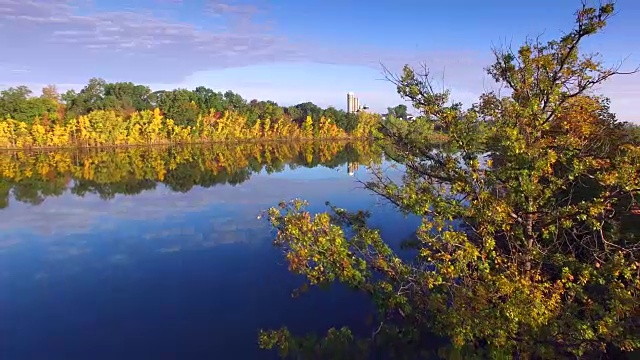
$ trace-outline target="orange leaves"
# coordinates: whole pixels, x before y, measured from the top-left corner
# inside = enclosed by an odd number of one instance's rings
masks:
[[[584,96],[577,97],[568,99],[562,107],[555,120],[553,125],[556,129],[564,131],[568,140],[578,145],[584,140],[593,136],[599,132],[603,126],[598,111],[602,109],[599,101],[595,98]]]

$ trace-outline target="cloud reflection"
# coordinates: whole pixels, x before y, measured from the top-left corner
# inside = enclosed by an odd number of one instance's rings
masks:
[[[165,268],[161,264],[197,261],[228,261],[238,254],[274,253],[271,244],[272,234],[266,221],[256,219],[259,213],[283,200],[304,198],[321,207],[327,199],[347,208],[361,208],[375,200],[367,191],[358,191],[357,177],[367,177],[366,171],[358,171],[355,178],[347,175],[352,165],[381,161],[380,153],[367,146],[334,143],[321,145],[311,144],[303,145],[234,146],[185,149],[124,149],[87,151],[78,154],[57,151],[39,154],[20,152],[0,154],[0,195],[4,194],[0,237],[0,291],[9,283],[27,281],[68,282],[67,276],[75,276],[75,281],[89,274],[100,279],[115,276],[142,277]]]
[[[0,259],[20,259],[16,254],[23,254],[35,280],[43,281],[56,277],[82,273],[91,269],[109,272],[115,267],[131,267],[155,253],[159,256],[172,256],[212,250],[220,246],[270,246],[271,234],[267,222],[256,219],[258,213],[282,200],[297,197],[304,197],[320,204],[331,197],[353,201],[370,201],[371,197],[365,191],[357,192],[355,180],[345,174],[341,177],[334,177],[335,169],[316,168],[316,172],[327,173],[316,180],[292,179],[261,174],[236,187],[228,186],[205,188],[195,187],[187,193],[172,192],[161,186],[134,196],[117,196],[109,201],[92,194],[81,198],[68,193],[37,206],[19,205],[3,210],[4,220],[0,225]],[[15,276],[16,266],[4,276]]]

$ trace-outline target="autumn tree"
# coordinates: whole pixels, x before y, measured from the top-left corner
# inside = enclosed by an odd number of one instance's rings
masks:
[[[42,89],[42,93],[41,97],[50,100],[55,103],[59,103],[60,99],[60,95],[55,85],[48,85]]]
[[[417,254],[410,262],[397,256],[381,237],[379,231],[366,226],[367,212],[351,213],[339,208],[313,216],[300,199],[269,210],[269,220],[278,231],[275,244],[283,250],[292,272],[306,276],[306,286],[339,281],[369,295],[377,306],[376,321],[370,337],[356,338],[348,328],[331,329],[323,339],[298,339],[285,328],[260,333],[260,345],[279,349],[282,356],[294,358],[369,358],[373,356],[413,359],[437,355],[461,358],[590,358],[615,357],[640,348],[640,235],[638,230],[640,191],[640,147],[630,139],[608,108],[607,100],[594,94],[593,88],[620,72],[619,67],[607,68],[595,55],[579,53],[583,40],[601,31],[614,12],[614,4],[607,3],[595,8],[584,5],[577,13],[575,27],[559,39],[546,42],[530,40],[517,50],[495,49],[495,63],[487,69],[496,82],[509,90],[506,97],[489,91],[470,109],[449,101],[449,92],[435,92],[429,75],[406,66],[400,76],[389,75],[401,96],[429,119],[435,119],[447,131],[453,152],[441,151],[407,128],[385,128],[383,142],[389,157],[406,168],[402,181],[393,181],[378,169],[366,187],[395,204],[401,211],[419,216],[424,220],[410,244]],[[435,338],[448,339],[436,352]]]

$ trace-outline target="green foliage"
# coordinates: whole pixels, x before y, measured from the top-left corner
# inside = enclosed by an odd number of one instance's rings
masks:
[[[104,94],[105,109],[113,109],[125,113],[130,113],[136,111],[150,110],[153,108],[150,100],[151,90],[149,87],[142,85],[136,85],[130,82],[120,82],[116,83],[105,83]]]
[[[63,100],[65,101],[69,117],[76,117],[80,115],[87,114],[92,111],[105,109],[104,97],[106,82],[102,79],[96,78],[92,78],[86,86],[77,94],[73,90],[69,90],[66,94],[63,95]]]
[[[306,102],[294,106],[299,112],[300,118],[293,120],[301,120],[310,117],[316,121],[319,119],[322,114],[323,110],[318,106],[310,102]]]
[[[199,109],[207,109],[212,110],[216,112],[220,112],[225,110],[226,106],[223,94],[216,92],[209,88],[202,86],[200,86],[195,88],[193,92],[195,96],[195,101]]]
[[[196,103],[197,98],[194,93],[186,89],[178,89],[170,91],[165,91],[156,93],[157,102],[157,106],[168,118],[173,120],[177,126],[195,126],[200,111]]]
[[[425,117],[418,117],[414,120],[410,122],[391,116],[387,116],[386,120],[382,124],[382,134],[388,135],[393,134],[407,139],[413,143],[422,143],[424,147],[426,145],[446,141],[446,136],[435,130],[435,125],[433,121]]]
[[[393,78],[399,93],[427,118],[447,131],[446,152],[415,131],[428,128],[426,124],[405,125],[395,120],[384,124],[382,141],[390,158],[404,165],[405,173],[400,182],[391,181],[379,168],[374,168],[374,179],[366,187],[395,204],[401,211],[423,217],[413,244],[417,256],[411,261],[403,260],[389,249],[377,230],[367,227],[365,213],[350,214],[341,209],[314,215],[305,210],[305,202],[297,200],[269,210],[269,219],[278,232],[274,244],[283,250],[291,271],[306,276],[308,286],[339,281],[369,295],[377,307],[375,327],[371,338],[355,339],[345,330],[336,331],[311,345],[282,330],[261,333],[260,345],[281,350],[284,357],[300,358],[301,351],[316,350],[310,358],[330,358],[332,350],[323,344],[336,342],[349,355],[357,348],[382,357],[414,359],[427,357],[437,336],[448,340],[438,348],[438,356],[459,358],[593,358],[620,356],[640,347],[640,231],[638,227],[640,208],[640,147],[609,111],[607,99],[592,95],[591,89],[618,72],[605,67],[591,55],[578,54],[582,40],[600,31],[614,11],[611,3],[597,8],[583,7],[577,14],[576,27],[556,42],[527,41],[516,54],[509,49],[494,51],[496,62],[487,70],[499,84],[509,89],[509,97],[487,92],[471,109],[449,101],[449,91],[435,92],[427,72],[420,73],[406,65],[401,76]]]
[[[276,103],[272,101],[260,101],[253,99],[248,105],[247,117],[248,117],[247,121],[250,126],[254,125],[258,120],[266,120],[277,121],[284,118],[284,109]]]
[[[626,123],[624,126],[630,141],[636,144],[640,144],[640,125],[638,124]]]
[[[408,110],[407,106],[403,104],[400,104],[394,107],[389,107],[387,110],[387,116],[396,118],[398,119],[407,120],[408,116]]]
[[[41,119],[47,117],[55,116],[57,111],[57,102],[52,101],[44,97],[31,97],[31,90],[24,86],[6,89],[0,92],[0,119],[12,118],[19,121],[31,124],[37,119]]]

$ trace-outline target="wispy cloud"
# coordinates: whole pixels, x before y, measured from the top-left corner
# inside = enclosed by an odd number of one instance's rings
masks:
[[[56,82],[81,83],[91,76],[100,76],[113,80],[127,80],[150,83],[176,83],[197,71],[279,62],[309,61],[334,64],[355,64],[378,68],[380,60],[388,65],[425,57],[406,53],[388,53],[382,49],[359,46],[316,44],[303,39],[295,41],[278,34],[270,28],[269,8],[265,3],[228,0],[206,0],[202,10],[203,18],[192,23],[180,21],[161,11],[148,8],[116,11],[98,10],[87,0],[50,0],[46,2],[31,0],[0,0],[0,20],[7,27],[2,31],[13,35],[0,38],[1,48],[12,49],[11,56],[17,62],[33,69],[32,76],[42,83]],[[176,9],[187,5],[171,0],[169,6]],[[446,58],[461,58],[460,53]],[[165,4],[169,0],[157,0]],[[215,16],[212,24],[211,15]]]
[[[227,16],[231,16],[238,20],[250,21],[255,15],[261,12],[264,12],[264,9],[255,4],[249,4],[217,0],[209,0],[205,6],[205,10],[208,14],[221,17]]]
[[[11,64],[1,64],[0,62],[0,73],[22,74],[30,73],[30,69],[19,65]]]
[[[167,79],[174,81],[200,68],[209,67],[217,68],[270,61],[275,58],[288,59],[303,56],[300,52],[283,37],[253,29],[259,24],[251,19],[259,11],[255,5],[245,5],[210,1],[208,9],[226,20],[224,29],[216,30],[159,16],[150,11],[94,11],[82,3],[66,0],[52,0],[45,2],[29,0],[0,0],[0,20],[9,28],[2,31],[14,35],[1,38],[0,45],[6,49],[12,49],[12,56],[42,73],[55,68],[57,73],[78,74],[70,79],[86,78],[95,74],[97,69],[118,68],[119,77],[144,77],[148,80],[160,72]]]

